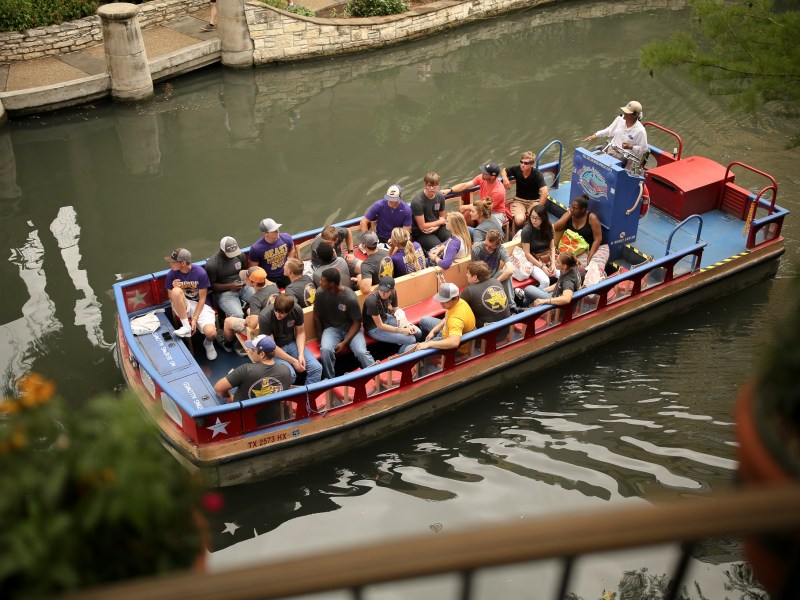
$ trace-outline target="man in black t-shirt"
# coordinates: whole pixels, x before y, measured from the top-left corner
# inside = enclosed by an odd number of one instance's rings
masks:
[[[204,266],[210,281],[213,300],[216,306],[227,315],[240,318],[244,316],[242,305],[248,301],[254,290],[240,278],[240,271],[246,266],[247,261],[236,240],[232,237],[227,236],[220,239],[220,250],[209,258]]]
[[[352,234],[348,228],[328,225],[322,231],[312,242],[311,247],[311,263],[312,269],[316,269],[323,264],[319,257],[318,251],[321,244],[325,244],[329,245],[334,249],[335,255],[344,259],[348,266],[351,277],[358,272],[358,266],[360,262],[353,253],[354,249]]]
[[[482,327],[486,324],[496,322],[510,316],[511,312],[509,300],[502,283],[490,276],[490,269],[484,261],[472,261],[467,269],[467,286],[461,293],[461,298],[468,303],[476,318],[476,327]],[[498,339],[506,338],[508,331],[507,327],[498,333]]]
[[[511,184],[508,176],[513,176],[516,189],[515,197],[509,201],[509,208],[517,230],[525,224],[526,214],[530,212],[532,206],[537,203],[544,206],[547,200],[549,191],[541,172],[535,168],[536,155],[530,151],[525,151],[520,157],[519,164],[502,170],[501,175],[505,188],[510,190]]]
[[[259,314],[258,319],[259,332],[272,337],[277,344],[276,353],[276,360],[290,367],[293,384],[297,373],[306,373],[305,384],[311,384],[319,382],[322,377],[322,366],[306,346],[306,338],[303,309],[297,304],[294,297],[286,294],[278,295],[273,305],[268,306]]]
[[[423,179],[424,188],[411,200],[412,224],[411,234],[414,241],[418,242],[426,253],[431,249],[450,238],[451,234],[446,225],[445,197],[439,189],[440,185],[440,176],[434,172],[428,172]]]
[[[389,255],[387,250],[378,247],[379,241],[377,234],[373,232],[366,232],[362,237],[362,242],[367,257],[361,264],[361,273],[356,279],[358,288],[366,295],[372,290],[372,286],[377,285],[382,277],[392,277],[394,269],[393,262]]]
[[[316,288],[310,276],[304,274],[304,265],[302,261],[296,258],[287,259],[284,271],[289,278],[291,282],[284,290],[285,294],[293,296],[300,307],[303,308],[313,305],[316,292]]]

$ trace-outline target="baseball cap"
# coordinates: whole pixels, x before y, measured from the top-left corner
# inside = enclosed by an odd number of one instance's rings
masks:
[[[266,281],[267,275],[264,269],[260,267],[251,267],[248,271],[248,277],[252,282],[257,283],[263,283]]]
[[[183,248],[175,248],[169,256],[164,257],[167,262],[171,262],[175,261],[182,262],[191,262],[192,258],[191,253],[187,249]]]
[[[631,101],[627,103],[628,104],[620,109],[625,113],[630,114],[636,113],[641,115],[642,110],[642,105],[637,101]]]
[[[381,291],[386,292],[394,290],[395,286],[395,280],[390,276],[384,276],[379,280],[378,290]]]
[[[251,340],[247,340],[243,343],[247,348],[261,351],[266,353],[275,351],[276,345],[274,341],[271,337],[264,335],[259,335]]]
[[[494,162],[490,162],[479,167],[481,172],[489,175],[498,176],[501,172],[500,168],[498,164]]]
[[[397,184],[392,184],[388,189],[384,197],[384,200],[389,201],[400,201],[401,199],[403,190],[401,186]]]
[[[233,258],[238,256],[241,252],[240,248],[237,242],[234,238],[230,236],[225,236],[220,241],[220,248],[225,254],[229,258]]]
[[[259,227],[262,232],[273,232],[277,231],[281,228],[282,224],[277,223],[274,219],[270,218],[266,218],[260,222]]]
[[[373,249],[377,247],[379,242],[378,236],[373,232],[365,232],[362,237],[362,242],[366,248]]]
[[[446,303],[453,299],[458,297],[460,293],[458,288],[455,284],[451,283],[445,283],[440,286],[438,293],[434,295],[434,300],[441,303]]]

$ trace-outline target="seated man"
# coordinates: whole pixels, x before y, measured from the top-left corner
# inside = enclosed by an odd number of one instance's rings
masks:
[[[195,333],[198,327],[205,337],[204,343],[207,359],[211,361],[217,359],[217,353],[214,347],[214,340],[216,336],[215,316],[214,312],[206,302],[208,290],[211,286],[207,273],[203,268],[191,263],[191,254],[186,248],[177,248],[165,259],[170,265],[171,270],[166,274],[165,281],[166,287],[174,317],[180,321],[181,327],[174,332],[177,337],[189,337]]]
[[[432,317],[423,317],[420,321],[419,326],[425,341],[417,344],[411,349],[420,350],[429,348],[450,349],[458,348],[458,354],[463,355],[469,352],[471,344],[461,344],[461,339],[463,335],[472,331],[476,328],[475,316],[467,303],[459,297],[459,289],[454,283],[445,283],[440,286],[438,293],[434,295],[434,300],[440,303],[446,311],[444,319],[440,320]]]
[[[388,188],[386,195],[381,199],[375,202],[368,210],[360,222],[360,228],[363,233],[369,231],[371,222],[377,221],[375,232],[380,242],[385,243],[389,241],[393,229],[397,227],[406,228],[410,233],[412,221],[411,207],[402,200],[402,187],[395,184]]]
[[[479,186],[479,199],[491,198],[492,206],[492,216],[502,225],[507,221],[506,208],[506,197],[504,185],[497,177],[502,173],[499,165],[493,161],[479,167],[481,173],[471,180],[457,184],[448,190],[442,190],[445,195],[452,193],[460,193],[471,187]],[[458,206],[469,225],[472,213],[470,204]]]
[[[476,242],[473,246],[471,256],[473,261],[482,261],[487,264],[490,272],[490,277],[494,277],[502,284],[508,298],[514,298],[512,282],[513,267],[508,252],[502,244],[502,234],[497,230],[488,231],[486,238],[481,242]]]
[[[330,378],[335,377],[335,365],[336,355],[349,347],[363,368],[369,367],[376,362],[368,350],[361,328],[362,314],[358,299],[352,290],[341,286],[341,276],[336,268],[329,268],[321,273],[320,284],[313,307],[315,328],[320,340],[321,360],[325,377]]]
[[[621,108],[622,113],[606,128],[586,137],[583,141],[591,141],[599,137],[611,139],[608,153],[622,159],[618,151],[613,150],[613,145],[631,152],[638,160],[649,149],[646,131],[641,122],[642,114],[642,105],[637,101],[630,101],[627,105]]]
[[[216,339],[227,353],[236,350],[237,354],[242,355],[246,354],[235,341],[235,333],[243,332],[247,329],[255,330],[258,324],[258,316],[265,307],[273,303],[276,297],[280,294],[280,289],[266,278],[266,273],[261,267],[250,267],[246,273],[247,283],[254,291],[249,300],[247,309],[248,313],[246,317],[227,317],[224,322],[222,336]]]
[[[277,361],[290,367],[292,384],[294,383],[297,373],[306,373],[305,384],[309,385],[320,381],[322,377],[322,366],[306,346],[306,339],[303,310],[291,295],[281,294],[276,299],[274,304],[267,306],[258,316],[259,333],[272,337],[277,345],[276,353]]]
[[[379,242],[378,237],[374,232],[367,232],[362,237],[362,242],[367,258],[361,262],[361,272],[354,280],[358,288],[365,294],[369,293],[374,285],[377,285],[382,277],[392,277],[394,269],[393,262],[387,250],[378,247]]]
[[[240,318],[244,317],[242,305],[247,302],[254,291],[253,287],[246,284],[240,277],[240,273],[246,264],[245,256],[234,237],[226,236],[220,240],[220,250],[209,258],[204,267],[208,275],[215,305],[227,315]]]
[[[411,205],[412,217],[412,237],[426,252],[450,238],[450,233],[446,226],[445,197],[439,189],[440,185],[440,179],[438,173],[430,172],[423,177],[424,188],[412,199]]]
[[[545,206],[549,192],[542,173],[534,167],[536,156],[532,151],[526,151],[520,156],[519,165],[513,165],[507,169],[502,170],[501,175],[504,187],[510,189],[513,181],[516,189],[515,197],[510,200],[508,207],[516,228],[519,229],[525,224],[526,216],[535,204]]]
[[[395,280],[391,277],[381,277],[378,287],[365,298],[363,307],[364,323],[364,329],[373,339],[391,344],[396,344],[399,348],[398,352],[403,353],[417,342],[415,335],[419,333],[419,329],[412,325],[401,327],[394,315],[394,311],[398,308],[397,294],[395,288]]]
[[[272,339],[262,334],[251,340],[246,340],[245,345],[253,351],[252,362],[237,367],[215,383],[214,388],[216,393],[227,402],[234,402],[274,394],[289,389],[291,382],[291,376],[289,368],[284,364],[278,363],[274,360],[276,345]],[[280,409],[278,403],[268,403],[266,422],[274,422],[280,420]],[[230,394],[230,389],[237,387],[235,394]]]
[[[354,244],[351,231],[347,228],[328,225],[322,231],[319,235],[314,238],[311,245],[311,265],[312,269],[316,269],[321,265],[318,255],[318,251],[320,244],[328,244],[333,248],[336,255],[344,259],[350,270],[350,274],[354,275],[358,272],[357,268],[360,262],[354,255]]]
[[[289,257],[296,257],[296,251],[291,235],[280,232],[281,224],[270,218],[261,220],[259,227],[264,236],[251,246],[248,266],[260,266],[265,270],[269,279],[275,283],[278,287],[283,288],[291,282],[284,272],[284,264]]]
[[[461,293],[461,297],[470,307],[475,315],[476,327],[482,327],[486,324],[496,322],[510,316],[511,312],[509,299],[503,288],[503,284],[496,279],[490,276],[490,269],[484,261],[472,261],[467,268],[467,286]],[[507,335],[499,335],[498,338],[503,338]]]
[[[294,297],[301,308],[305,308],[313,304],[316,291],[316,287],[313,282],[311,276],[304,274],[304,265],[302,261],[297,258],[289,258],[284,267],[284,272],[289,278],[291,282],[284,290],[285,293]]]
[[[321,264],[314,269],[312,276],[313,283],[318,289],[321,275],[327,268],[335,268],[341,273],[341,281],[350,283],[350,272],[347,264],[343,258],[335,255],[334,248],[327,244],[321,244],[318,248],[318,258]]]

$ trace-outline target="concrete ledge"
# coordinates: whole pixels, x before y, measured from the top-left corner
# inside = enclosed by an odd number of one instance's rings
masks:
[[[201,68],[220,61],[221,53],[221,43],[219,39],[214,38],[159,57],[149,61],[150,70],[153,81],[156,82]]]
[[[17,91],[0,93],[0,100],[7,111],[12,115],[17,114],[23,115],[72,106],[110,95],[111,83],[109,74],[98,74],[68,82]]]

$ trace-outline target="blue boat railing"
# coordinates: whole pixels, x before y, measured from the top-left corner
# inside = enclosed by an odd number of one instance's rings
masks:
[[[543,173],[552,173],[553,177],[553,181],[548,183],[548,187],[554,189],[558,189],[563,161],[563,152],[564,148],[563,143],[559,140],[554,140],[549,143],[537,154],[536,163],[536,168]],[[546,154],[553,147],[558,148],[558,157],[556,161],[542,164],[541,162],[542,156]]]

